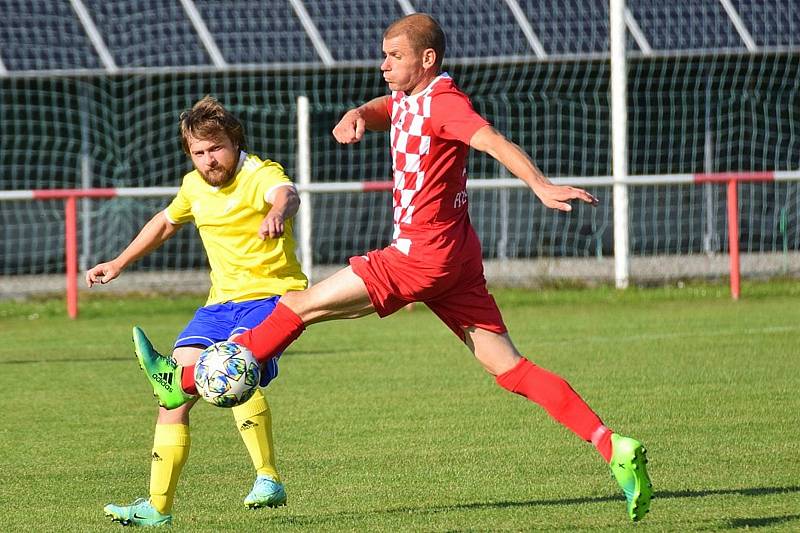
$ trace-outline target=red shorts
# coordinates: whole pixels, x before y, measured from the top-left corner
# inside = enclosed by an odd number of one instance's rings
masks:
[[[364,256],[351,257],[349,261],[354,273],[364,281],[371,301],[379,316],[385,317],[413,302],[423,302],[455,333],[464,341],[465,337],[464,328],[475,327],[499,334],[507,333],[507,329],[494,299],[487,290],[481,255],[475,254],[465,257],[463,261],[453,261],[449,267],[433,266],[408,257],[392,246],[369,252]]]

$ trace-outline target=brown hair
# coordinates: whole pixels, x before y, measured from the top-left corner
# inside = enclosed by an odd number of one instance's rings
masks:
[[[200,140],[214,139],[224,134],[229,138],[237,149],[241,150],[245,148],[244,132],[242,124],[235,116],[222,106],[220,102],[213,97],[207,95],[195,103],[191,110],[184,111],[180,116],[180,132],[184,151],[189,155],[189,137]]]
[[[429,48],[434,50],[436,54],[436,61],[435,66],[437,70],[441,69],[446,46],[446,40],[444,32],[438,22],[432,16],[422,13],[415,13],[399,19],[391,24],[385,31],[383,35],[383,39],[389,39],[403,35],[407,37],[415,52],[421,52]]]

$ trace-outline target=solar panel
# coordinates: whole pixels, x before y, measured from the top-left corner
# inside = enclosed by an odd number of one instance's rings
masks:
[[[411,3],[417,11],[429,13],[441,24],[447,37],[446,58],[460,58],[535,55],[522,30],[505,2],[495,0],[491,2],[483,0],[412,0]]]
[[[766,47],[773,46],[800,46],[800,0],[775,0],[767,2],[756,2],[745,0],[731,0],[757,45]]]
[[[289,62],[319,62],[320,58],[289,2],[284,0],[230,0],[223,3],[215,0],[195,0],[195,4],[227,62],[234,63],[255,64]]]
[[[592,0],[566,0],[562,1],[542,0],[520,0],[519,3],[526,14],[548,54],[574,54],[607,52],[609,48],[608,13],[607,2]]]
[[[42,0],[5,0],[3,4],[2,22],[0,22],[0,53],[7,70],[39,70],[95,68],[102,67],[98,56],[80,21],[68,2],[58,2]]]
[[[721,3],[710,0],[699,1],[687,0],[668,2],[661,0],[634,0],[628,2],[628,6],[654,50],[691,50],[714,49],[745,49],[745,45]]]
[[[380,44],[383,30],[403,14],[403,3],[396,0],[194,0],[194,4],[226,62],[233,64],[319,63],[323,60],[295,8],[302,7],[335,61],[379,61],[382,57]],[[603,0],[515,0],[526,20],[520,23],[505,0],[407,0],[406,5],[417,11],[429,13],[441,23],[448,38],[446,58],[491,58],[509,56],[536,56],[523,25],[528,25],[548,55],[608,54],[608,3]],[[212,65],[211,57],[179,0],[82,0],[118,68]],[[97,69],[105,67],[77,14],[66,0],[5,0],[4,18],[0,24],[0,57],[7,70]],[[628,0],[627,7],[641,31],[636,42],[628,32],[627,50],[638,50],[648,44],[654,51],[708,51],[726,49],[745,50],[747,45],[720,1],[715,0]],[[800,47],[800,0],[773,0],[761,2],[729,0],[757,47]]]
[[[305,0],[304,4],[321,35],[336,60],[378,60],[382,58],[381,45],[383,31],[391,22],[403,16],[403,12],[396,0],[355,0],[348,2],[333,2],[326,0]]]
[[[210,64],[210,59],[179,2],[165,2],[158,0],[118,0],[111,2],[104,0],[83,0],[117,65],[128,67],[154,67]]]

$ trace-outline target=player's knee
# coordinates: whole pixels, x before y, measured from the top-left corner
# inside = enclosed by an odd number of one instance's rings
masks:
[[[157,421],[158,424],[180,424],[189,425],[189,413],[196,401],[196,399],[174,409],[167,409],[159,406]]]
[[[507,334],[498,334],[472,327],[465,330],[465,341],[486,371],[495,376],[511,370],[519,361],[521,356],[512,343]]]
[[[290,291],[282,295],[280,299],[280,303],[286,306],[294,312],[297,313],[302,310],[301,307],[303,303],[304,299],[304,295],[305,291]]]
[[[501,345],[497,345],[490,347],[479,345],[475,346],[474,354],[476,358],[487,372],[494,376],[502,374],[512,369],[519,361],[521,357],[514,349],[506,349]]]
[[[173,357],[180,366],[189,366],[194,365],[197,361],[201,352],[203,351],[204,347],[200,346],[196,346],[182,346],[174,349],[172,355]]]
[[[502,374],[514,368],[520,359],[520,356],[512,353],[495,353],[481,357],[476,352],[476,357],[487,372],[494,376]]]
[[[310,322],[314,318],[316,317],[319,311],[319,298],[314,296],[315,293],[313,288],[302,291],[291,291],[286,293],[281,297],[280,302],[287,307],[298,316],[306,323]]]

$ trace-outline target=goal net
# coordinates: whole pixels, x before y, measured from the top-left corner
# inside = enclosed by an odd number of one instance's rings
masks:
[[[489,281],[523,286],[558,279],[613,281],[613,226],[607,5],[593,0],[511,0],[488,2],[475,0],[229,1],[223,17],[213,1],[88,0],[69,2],[33,0],[8,3],[0,42],[0,297],[36,289],[64,287],[64,201],[20,198],[14,190],[177,187],[190,166],[178,140],[177,116],[203,95],[213,94],[244,121],[250,151],[282,163],[292,177],[298,172],[298,96],[309,98],[311,183],[387,181],[391,177],[387,135],[371,134],[356,146],[338,146],[329,133],[345,109],[387,92],[379,73],[381,31],[391,21],[411,11],[427,11],[441,22],[449,39],[445,67],[489,122],[528,152],[547,176],[584,185],[601,200],[598,208],[579,206],[569,215],[545,209],[526,188],[504,186],[511,176],[491,158],[473,152],[468,166],[471,179],[496,180],[499,186],[470,190],[470,214],[483,243]],[[628,78],[628,168],[630,176],[656,176],[659,180],[629,185],[629,234],[632,281],[650,282],[689,277],[717,277],[727,275],[728,236],[725,185],[691,178],[723,173],[746,178],[753,173],[784,173],[786,181],[740,181],[738,193],[743,276],[798,274],[800,270],[800,174],[800,111],[800,11],[793,0],[763,2],[690,0],[676,2],[630,1],[626,11]],[[390,196],[386,192],[349,191],[311,194],[311,261],[316,279],[356,254],[388,244],[391,233]],[[81,269],[116,256],[154,212],[168,205],[170,196],[81,199],[78,210],[78,253]],[[164,246],[133,266],[118,285],[128,290],[207,290],[206,260],[194,228],[185,228]]]

